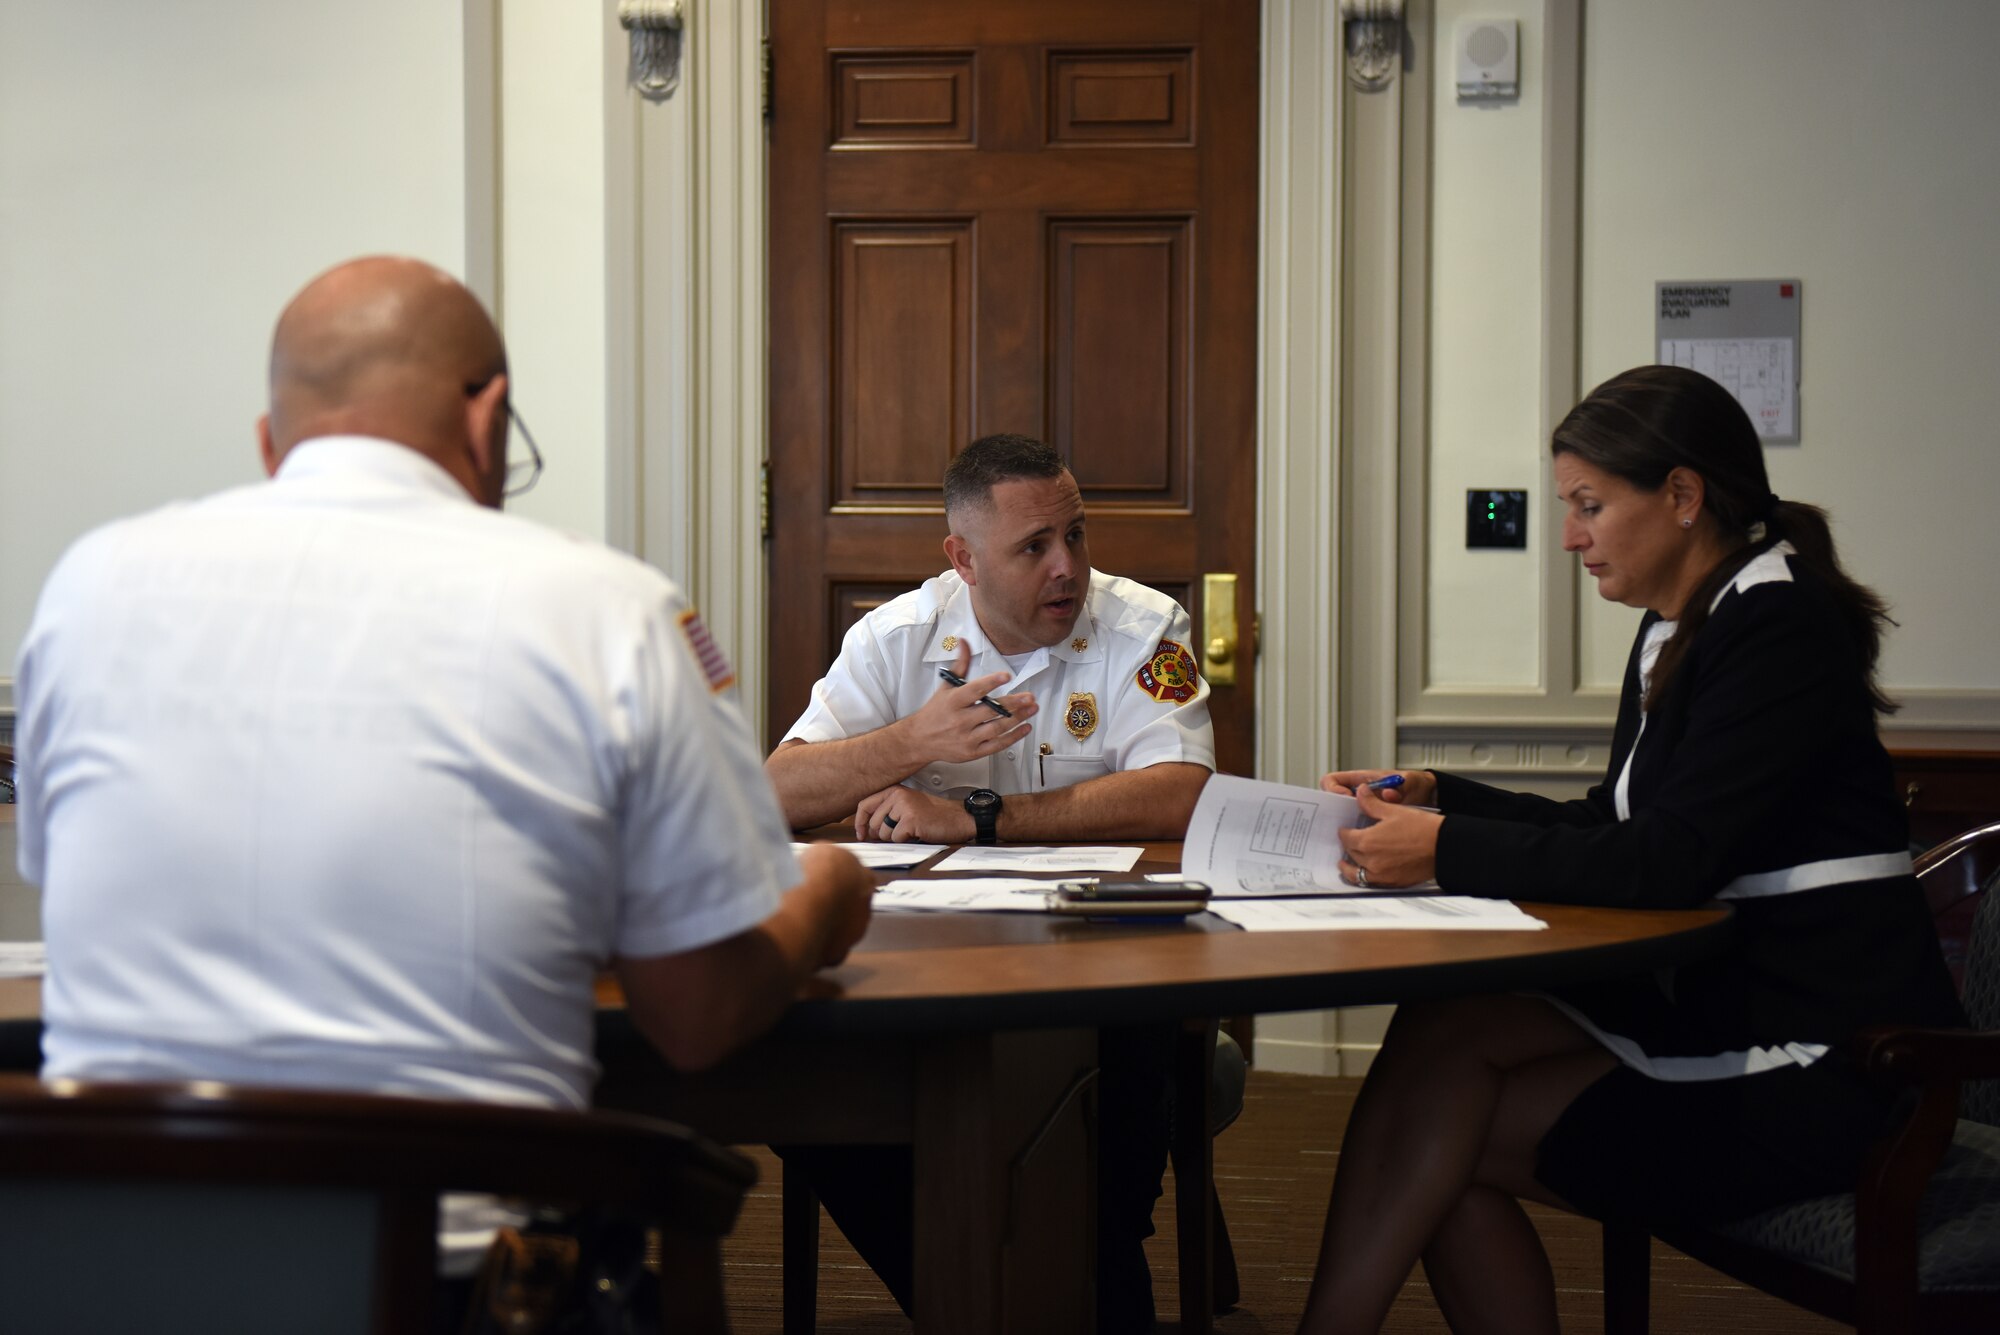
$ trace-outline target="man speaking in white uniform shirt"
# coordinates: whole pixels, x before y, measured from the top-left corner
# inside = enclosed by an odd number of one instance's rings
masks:
[[[792,825],[812,826],[853,813],[860,837],[945,843],[1098,839],[1180,839],[1215,760],[1206,684],[1195,670],[1189,617],[1173,600],[1141,584],[1091,571],[1079,486],[1053,448],[1020,435],[1002,434],[977,439],[954,459],[943,480],[951,570],[868,614],[849,631],[839,657],[766,767]],[[940,668],[968,681],[957,688],[941,682]]]
[[[1206,685],[1195,669],[1188,616],[1172,599],[1132,581],[1091,571],[1079,487],[1055,449],[1011,433],[977,439],[954,459],[943,480],[951,570],[872,612],[849,631],[839,658],[766,767],[793,826],[812,826],[853,813],[858,836],[902,841],[964,842],[1182,838],[1215,759]],[[1100,1120],[1110,1131],[1100,1142],[1097,1224],[1097,1328],[1104,1335],[1135,1335],[1153,1328],[1154,1305],[1144,1246],[1166,1159],[1172,1025],[1153,1024],[1100,1031]],[[846,1235],[906,1308],[911,1303],[909,1155],[898,1148],[783,1147],[787,1168],[803,1170]],[[960,687],[940,683],[940,667],[968,680]]]

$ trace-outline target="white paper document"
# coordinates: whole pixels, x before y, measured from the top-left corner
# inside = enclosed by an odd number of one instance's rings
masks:
[[[46,943],[39,941],[24,942],[0,942],[0,977],[39,977],[46,973]]]
[[[949,845],[938,844],[877,842],[855,842],[837,845],[855,856],[864,867],[883,870],[912,869]],[[802,852],[809,844],[796,841],[791,845],[795,854]]]
[[[964,846],[941,861],[934,871],[1071,872],[1129,872],[1145,851],[1136,847],[1086,846]]]
[[[916,911],[1041,912],[1053,884],[1047,880],[1002,877],[977,877],[952,879],[896,880],[876,888],[872,906],[876,912]]]
[[[1191,821],[1183,849],[1183,875],[1209,884],[1217,898],[1365,893],[1341,879],[1338,865],[1344,856],[1338,833],[1367,823],[1355,798],[1217,773],[1206,784]]]
[[[1424,896],[1420,895],[1323,898],[1235,900],[1225,903],[1211,901],[1209,911],[1249,932],[1370,929],[1528,931],[1545,930],[1547,924],[1506,901],[1457,896]]]

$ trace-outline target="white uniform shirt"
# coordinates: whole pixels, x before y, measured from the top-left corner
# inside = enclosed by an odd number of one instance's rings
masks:
[[[1134,581],[1093,571],[1086,604],[1067,640],[1035,651],[997,693],[1033,692],[1039,705],[1030,736],[1002,753],[970,763],[933,762],[905,781],[908,786],[940,796],[959,796],[983,786],[1003,795],[1063,787],[1099,776],[1173,761],[1214,768],[1213,732],[1207,705],[1209,687],[1195,670],[1189,617],[1172,599]],[[874,610],[848,630],[839,658],[814,689],[811,704],[785,737],[817,743],[868,733],[913,713],[943,686],[936,669],[951,666],[961,641],[973,649],[968,679],[1009,670],[1006,660],[992,647],[974,615],[969,588],[955,572],[947,572]]]
[[[718,656],[678,591],[656,571],[603,547],[480,507],[436,464],[395,443],[328,437],[294,447],[275,480],[113,524],[80,540],[47,582],[17,670],[20,865],[43,892],[47,1076],[217,1079],[583,1107],[592,1085],[593,978],[613,956],[652,957],[700,947],[757,925],[799,877],[782,819]]]

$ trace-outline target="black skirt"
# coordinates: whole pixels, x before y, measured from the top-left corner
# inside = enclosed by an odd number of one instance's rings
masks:
[[[1552,996],[1571,1017],[1587,1021],[1621,1058],[1638,1048],[1637,1064],[1622,1064],[1586,1089],[1560,1116],[1537,1147],[1536,1177],[1572,1207],[1599,1220],[1655,1225],[1721,1222],[1790,1202],[1854,1190],[1866,1147],[1888,1126],[1895,1111],[1895,1095],[1866,1081],[1837,1048],[1804,1066],[1792,1060],[1755,1073],[1687,1079],[1659,1078],[1659,1070],[1702,1071],[1697,1054],[1715,1051],[1650,981],[1636,980]],[[1652,1053],[1665,1057],[1648,1072]]]

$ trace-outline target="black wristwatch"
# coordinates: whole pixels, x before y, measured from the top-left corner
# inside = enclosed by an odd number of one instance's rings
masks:
[[[967,796],[964,802],[965,809],[973,818],[976,828],[975,842],[979,845],[989,846],[997,843],[996,823],[1002,804],[1001,796],[992,790],[983,788],[975,790]]]

